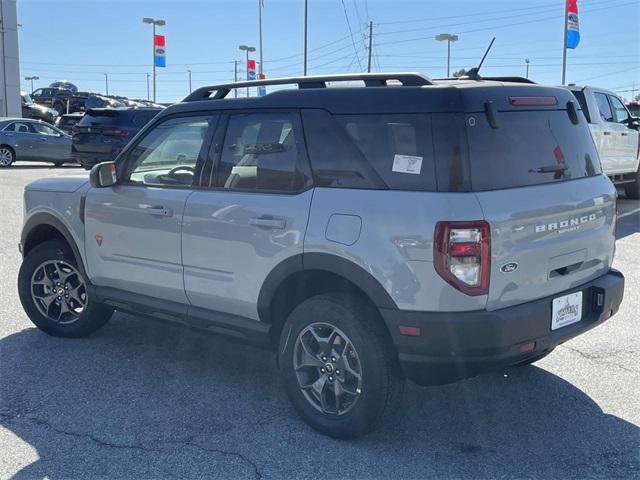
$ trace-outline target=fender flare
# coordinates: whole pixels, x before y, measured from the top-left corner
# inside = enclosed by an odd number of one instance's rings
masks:
[[[63,222],[51,213],[44,212],[40,212],[31,216],[24,225],[21,233],[21,237],[20,241],[24,255],[25,246],[30,234],[37,228],[42,225],[47,225],[57,230],[63,237],[71,249],[74,256],[75,256],[80,273],[86,278],[88,278],[84,266],[82,256],[74,238],[69,229]]]
[[[348,259],[333,254],[312,252],[308,253],[298,254],[288,258],[273,268],[266,278],[259,293],[257,307],[260,320],[271,324],[271,314],[270,309],[271,301],[280,285],[290,276],[297,273],[314,270],[327,272],[335,274],[349,281],[359,287],[378,308],[398,309],[397,305],[390,295],[373,275],[360,266]]]

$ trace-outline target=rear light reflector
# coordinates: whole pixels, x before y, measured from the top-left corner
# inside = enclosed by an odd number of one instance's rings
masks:
[[[400,334],[406,336],[414,336],[416,337],[421,336],[421,329],[420,327],[410,326],[400,325],[399,328]]]
[[[437,272],[442,278],[454,287],[466,294],[474,296],[488,294],[490,271],[490,230],[487,221],[472,221],[470,222],[438,222],[435,229],[434,256],[434,265]]]
[[[558,102],[556,97],[550,96],[508,96],[509,103],[513,106],[550,106],[557,105]]]
[[[522,353],[527,353],[532,351],[535,349],[536,343],[535,341],[531,341],[524,343],[519,346],[519,352]]]

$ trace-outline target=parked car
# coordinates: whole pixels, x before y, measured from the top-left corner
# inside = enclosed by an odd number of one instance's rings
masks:
[[[21,92],[21,98],[22,118],[39,119],[51,124],[55,123],[58,117],[58,112],[54,109],[37,104],[32,100],[29,94],[25,92]]]
[[[614,183],[623,187],[628,198],[640,199],[640,120],[631,115],[620,98],[614,93],[597,87],[572,85],[568,87],[577,99],[588,122],[591,133],[597,146],[604,173],[609,176]]]
[[[10,167],[14,161],[33,161],[50,162],[58,166],[73,161],[71,155],[71,137],[58,129],[42,121],[18,118],[1,118],[0,123],[0,168]]]
[[[58,118],[55,124],[55,126],[67,134],[71,135],[73,126],[75,126],[82,118],[84,114],[83,112],[75,112],[77,113],[65,114],[59,117]]]
[[[631,115],[637,118],[640,118],[640,103],[636,101],[632,101],[628,103],[627,102],[627,107]]]
[[[61,80],[52,83],[48,86],[51,88],[68,90],[74,93],[78,93],[78,89],[76,85],[66,80]]]
[[[603,172],[587,124],[570,92],[512,77],[435,81],[418,74],[377,73],[269,80],[248,85],[297,85],[299,89],[279,90],[254,99],[225,99],[234,88],[246,88],[247,83],[202,87],[156,116],[114,160],[94,166],[88,179],[42,179],[25,187],[25,221],[20,244],[24,259],[17,279],[21,302],[33,323],[48,334],[64,337],[85,337],[106,324],[115,309],[188,325],[274,349],[285,390],[298,413],[319,432],[342,438],[358,436],[376,427],[400,400],[405,376],[421,384],[443,383],[497,369],[533,363],[551,353],[556,346],[601,324],[617,312],[623,296],[624,276],[613,269],[617,191]],[[344,81],[365,83],[362,87],[339,88]]]
[[[85,102],[85,110],[100,108],[123,108],[127,106],[126,104],[119,100],[104,96],[95,94],[90,94]]]
[[[71,113],[84,110],[85,106],[86,97],[77,96],[70,90],[51,88],[40,88],[31,93],[31,98],[37,103],[54,109],[60,114],[67,113]]]
[[[72,129],[72,150],[74,157],[81,165],[87,169],[100,162],[115,159],[120,152],[139,130],[161,110],[153,108],[138,108],[134,109],[126,108],[115,109],[111,108],[100,108],[98,109],[89,109],[82,118]]]

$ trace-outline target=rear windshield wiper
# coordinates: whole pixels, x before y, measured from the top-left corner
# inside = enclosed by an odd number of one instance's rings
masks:
[[[527,172],[532,173],[555,173],[567,171],[568,167],[563,162],[562,164],[552,165],[547,165],[539,167],[536,169],[531,169]]]

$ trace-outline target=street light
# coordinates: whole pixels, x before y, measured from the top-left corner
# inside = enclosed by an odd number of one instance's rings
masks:
[[[435,36],[436,41],[447,41],[447,77],[451,76],[450,75],[450,53],[451,43],[457,41],[459,37],[457,35],[453,34],[446,33],[442,33]]]
[[[192,73],[190,69],[188,69],[187,72],[188,72],[189,86],[189,93],[193,92],[192,91]]]
[[[524,61],[526,65],[526,77],[528,80],[529,74],[529,66],[530,60],[529,58],[525,58]]]
[[[24,77],[24,79],[31,82],[31,91],[32,93],[34,89],[33,82],[35,80],[39,80],[39,77],[37,76],[26,76],[28,77]]]
[[[256,48],[252,46],[244,45],[239,45],[239,49],[246,52],[246,64],[245,62],[246,70],[246,79],[249,80],[249,71],[248,67],[249,55],[250,52],[255,52]],[[249,90],[248,86],[246,90],[247,96],[248,98],[249,96]]]
[[[167,25],[165,21],[161,19],[155,19],[148,17],[143,17],[142,22],[147,24],[151,24],[153,28],[152,31],[152,51],[153,55],[152,58],[152,62],[153,74],[152,72],[153,80],[153,101],[156,102],[156,77],[155,54],[155,44],[156,26],[162,26]]]

